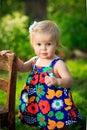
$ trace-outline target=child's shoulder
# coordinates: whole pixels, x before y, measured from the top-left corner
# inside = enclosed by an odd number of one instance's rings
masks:
[[[57,57],[54,59],[55,63],[55,68],[56,66],[59,67],[65,66],[65,63],[63,59],[59,57]]]
[[[38,56],[35,56],[30,59],[33,61],[35,60],[35,62],[38,58]]]
[[[30,59],[34,65],[35,62],[36,64],[36,62],[38,58],[38,56],[35,56]]]

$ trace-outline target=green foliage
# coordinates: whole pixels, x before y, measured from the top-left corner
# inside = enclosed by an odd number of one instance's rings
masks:
[[[11,15],[9,15],[9,14],[3,17],[2,18],[0,21],[1,25],[0,32],[0,50],[4,50],[7,49],[11,50],[16,53],[16,54],[22,58],[26,59],[30,57],[31,56],[33,52],[30,45],[29,44],[29,39],[28,24],[28,17],[20,14],[21,13],[14,12],[16,13],[14,13]]]
[[[61,31],[61,42],[67,49],[61,48],[63,47],[58,47],[58,50],[65,52],[66,56],[66,57],[75,49],[79,49],[83,51],[87,52],[87,28],[86,30],[87,24],[87,14],[85,10],[86,7],[85,2],[86,1],[78,0],[67,0],[65,1],[55,0],[55,2],[52,0],[47,0],[47,15],[46,19],[52,20],[53,21],[57,23]],[[6,0],[6,2],[2,1],[0,1],[1,6],[0,7],[1,13],[0,18],[0,50],[6,49],[10,49],[15,52],[16,52],[17,55],[24,59],[27,59],[32,56],[34,52],[32,50],[29,44],[27,43],[29,42],[28,37],[28,23],[30,23],[31,22],[29,18],[23,14],[25,14],[25,1],[21,0],[16,1],[14,0]],[[21,13],[16,13],[18,12],[19,12]],[[17,12],[15,13],[16,10]],[[8,9],[9,7],[9,11]],[[33,22],[33,19],[32,20]]]
[[[6,1],[2,0],[0,2],[0,17],[2,17],[8,14],[11,14],[16,11],[21,12],[19,13],[24,14],[24,9],[25,11],[24,5],[24,1],[22,0],[4,0]]]
[[[79,49],[87,52],[87,28],[86,30],[87,24],[87,14],[85,10],[85,0],[84,1],[80,0],[67,0],[65,1],[55,0],[55,2],[52,0],[47,0],[47,19],[51,20],[55,22],[59,25],[62,34],[61,37],[61,41],[65,47],[69,49],[65,49],[65,51],[67,55],[69,55],[73,49]],[[26,60],[27,59],[33,55],[34,53],[29,43],[28,23],[30,23],[30,21],[28,17],[24,15],[24,10],[25,12],[24,5],[24,1],[22,0],[14,1],[16,0],[7,0],[4,2],[3,0],[1,1],[0,2],[0,51],[5,49],[9,49],[16,53],[18,56]],[[87,87],[87,61],[81,60],[70,60],[66,62],[72,75],[74,80],[74,83],[72,89],[73,98],[75,103],[76,103],[83,118],[84,119],[81,124],[70,126],[69,130],[74,130],[72,129],[78,130],[83,126],[85,125],[85,120],[87,113],[87,109],[86,111],[87,105],[87,95],[86,91]],[[18,77],[16,95],[16,113],[17,115],[20,93],[22,88],[25,83],[28,73],[18,74]],[[20,124],[20,123],[17,116],[16,121],[16,126],[17,130],[21,130],[26,129],[35,130],[35,128],[31,129],[30,127]],[[1,91],[0,94],[0,98],[4,99],[6,95],[3,95]],[[60,48],[57,49],[61,49],[61,46]],[[1,100],[0,103],[2,103]]]
[[[48,0],[48,18],[56,22],[59,26],[62,33],[61,38],[61,42],[67,47],[69,47],[67,48],[71,50],[74,49],[79,49],[87,52],[87,30],[86,28],[87,24],[86,20],[87,22],[87,15],[85,9],[86,8],[85,1],[79,0],[75,1],[77,0],[70,0],[72,1],[67,0],[65,1],[55,0],[55,2],[51,0]]]

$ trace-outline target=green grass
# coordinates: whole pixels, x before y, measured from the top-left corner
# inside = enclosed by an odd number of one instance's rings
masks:
[[[74,130],[81,130],[85,130],[85,124],[87,112],[87,61],[83,60],[79,59],[81,60],[68,60],[66,63],[72,75],[74,83],[72,87],[71,87],[73,99],[78,108],[78,109],[81,114],[83,118],[83,120],[78,124],[77,125],[75,124],[69,127],[69,130],[73,130],[74,127]],[[26,81],[26,79],[28,75],[28,73],[18,73],[17,85],[16,92],[16,130],[24,130],[22,129],[31,130],[36,130],[35,128],[31,128],[28,126],[21,124],[19,120],[18,119],[17,112],[18,114],[18,108],[20,93]],[[3,97],[3,102],[4,100],[4,95],[3,95],[0,92],[0,98],[2,98],[2,95]],[[84,129],[81,128],[81,126],[84,128]],[[1,104],[1,100],[0,102]]]
[[[70,130],[73,130],[73,126],[74,128],[74,130],[83,130],[87,129],[85,128],[86,124],[87,110],[87,61],[85,60],[79,59],[81,60],[70,60],[66,62],[69,69],[71,73],[73,78],[73,82],[74,82],[72,87],[71,88],[72,92],[72,96],[74,101],[77,106],[79,111],[82,116],[83,119],[82,122],[81,122],[77,125],[74,124],[74,125],[70,127]],[[81,127],[82,125],[83,129]]]
[[[81,60],[75,60],[71,61],[73,60],[69,61],[71,60],[67,61],[67,64],[70,71],[72,75],[74,83],[71,89],[72,89],[72,94],[74,101],[77,105],[79,110],[83,117],[84,118],[86,118],[87,112],[87,108],[86,110],[87,106],[87,90],[86,92],[87,88],[87,61]]]

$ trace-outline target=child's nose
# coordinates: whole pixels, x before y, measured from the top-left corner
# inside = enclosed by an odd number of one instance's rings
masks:
[[[42,48],[44,50],[46,50],[46,45],[43,45]]]

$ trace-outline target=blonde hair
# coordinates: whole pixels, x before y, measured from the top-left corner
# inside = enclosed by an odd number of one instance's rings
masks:
[[[55,40],[57,42],[59,42],[60,32],[60,31],[57,25],[53,22],[48,20],[44,20],[44,21],[37,22],[33,22],[35,23],[31,25],[30,28],[31,28],[30,31],[30,41],[33,37],[33,34],[38,33],[36,32],[41,33],[46,33],[51,35],[54,41]]]

